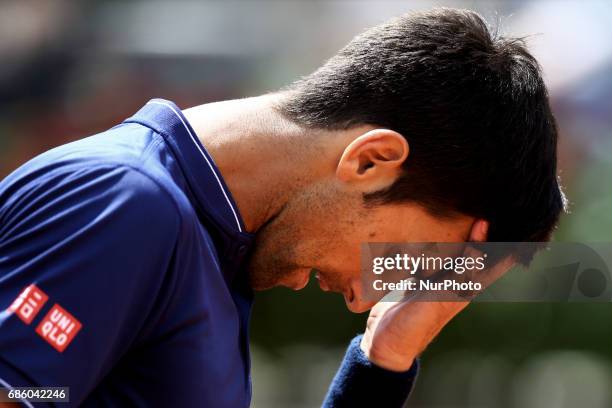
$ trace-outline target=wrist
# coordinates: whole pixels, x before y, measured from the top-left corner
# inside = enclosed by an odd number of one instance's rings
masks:
[[[389,371],[398,372],[404,372],[410,370],[414,363],[417,356],[410,353],[404,353],[400,354],[394,352],[388,348],[376,343],[373,343],[369,337],[364,335],[361,340],[360,345],[361,350],[370,362],[379,367]]]

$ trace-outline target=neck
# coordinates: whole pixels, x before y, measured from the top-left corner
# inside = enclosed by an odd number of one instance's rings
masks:
[[[309,131],[287,120],[274,109],[273,105],[280,96],[276,94],[244,99],[205,104],[185,110],[184,113],[201,141],[212,156],[232,194],[238,206],[247,231],[254,232],[279,212],[294,191],[318,178],[328,176],[334,172],[321,165],[324,154],[335,155],[330,149],[323,150],[317,141],[322,140],[318,132]]]

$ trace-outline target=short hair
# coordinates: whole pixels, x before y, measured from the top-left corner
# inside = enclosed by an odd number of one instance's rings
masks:
[[[357,36],[316,71],[283,89],[286,96],[276,108],[287,118],[305,127],[335,130],[366,124],[396,130],[408,140],[410,151],[401,175],[389,188],[364,195],[365,204],[418,202],[436,216],[464,214],[490,221],[488,240],[505,242],[548,241],[566,202],[556,176],[557,148],[557,128],[539,65],[526,48],[523,39],[503,37],[492,31],[481,16],[472,11],[444,8],[425,12],[406,14],[370,29]]]

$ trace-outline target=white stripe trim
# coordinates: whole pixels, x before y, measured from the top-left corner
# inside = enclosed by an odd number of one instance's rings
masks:
[[[1,385],[6,388],[11,390],[15,388],[13,387],[4,380],[1,377],[0,379],[0,385]],[[26,407],[30,408],[34,408],[32,404],[28,401],[24,399],[20,399],[20,400]]]
[[[214,175],[233,214],[239,231],[242,232],[242,230],[239,219],[237,213],[230,200],[227,193],[224,188],[214,168],[206,155],[192,133],[179,113],[169,104],[164,102],[156,101],[150,101],[146,104],[156,104],[165,106],[171,109],[174,114],[178,117],[196,146],[206,161]]]

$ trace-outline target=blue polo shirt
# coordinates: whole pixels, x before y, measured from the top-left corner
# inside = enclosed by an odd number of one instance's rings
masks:
[[[176,105],[156,98],[121,124],[105,132],[50,150],[23,165],[0,183],[0,365],[0,386],[70,386],[70,406],[106,406],[247,407],[250,402],[251,390],[247,327],[252,300],[243,263],[253,241],[253,235],[246,232],[237,207],[215,164]]]
[[[236,205],[215,164],[176,105],[157,98],[121,124],[105,132],[53,149],[31,160],[0,182],[0,387],[46,386],[69,387],[70,406],[139,407],[248,407],[251,397],[248,325],[253,296],[244,264],[255,237],[246,231]],[[389,372],[370,363],[359,347],[360,337],[354,338],[322,404],[334,408],[361,406],[401,407],[411,391],[418,369],[417,361],[410,370],[401,373]],[[26,406],[49,405],[23,401]]]

